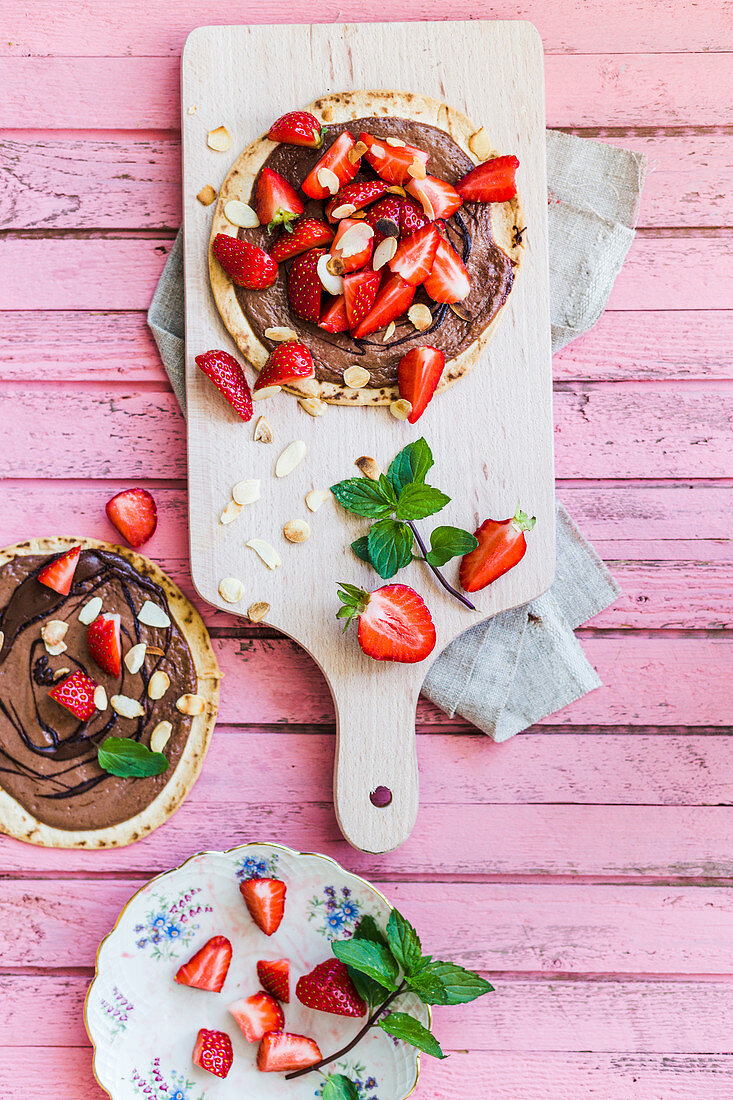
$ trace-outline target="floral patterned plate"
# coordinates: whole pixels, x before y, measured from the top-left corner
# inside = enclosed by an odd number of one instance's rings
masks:
[[[330,941],[350,936],[363,915],[370,914],[384,929],[391,908],[387,900],[365,881],[349,873],[326,856],[299,853],[275,844],[250,844],[224,852],[204,852],[147,883],[127,905],[98,951],[96,974],[87,997],[84,1022],[95,1049],[93,1072],[112,1100],[154,1097],[158,1100],[305,1100],[320,1096],[324,1077],[316,1072],[288,1082],[282,1074],[260,1074],[255,1064],[257,1045],[247,1043],[227,1009],[228,1004],[259,989],[256,960],[289,957],[291,964],[291,1003],[284,1006],[286,1030],[314,1037],[325,1056],[344,1047],[364,1023],[312,1010],[300,1004],[293,996],[297,978],[331,955]],[[404,1100],[414,1090],[420,1070],[417,1050],[375,1028],[345,1059],[329,1067],[353,1078],[360,1100]],[[181,964],[217,932],[226,935],[233,944],[233,958],[222,993],[216,994],[177,985],[172,978]],[[286,914],[278,931],[269,939],[254,925],[240,896],[239,882],[252,877],[277,877],[287,882]],[[224,1030],[233,1038],[234,1064],[226,1080],[217,1079],[193,1064],[190,1056],[200,1027]],[[394,1004],[430,1026],[429,1010],[408,993]]]

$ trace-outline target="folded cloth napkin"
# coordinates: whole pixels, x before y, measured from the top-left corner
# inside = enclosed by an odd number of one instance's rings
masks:
[[[435,661],[423,685],[423,693],[450,717],[460,714],[496,741],[504,741],[601,684],[572,631],[613,603],[621,591],[559,502],[557,503],[557,576],[549,592],[525,606],[497,615],[456,638]],[[547,131],[547,152],[552,346],[554,352],[591,327],[599,318],[634,237],[634,217],[647,165],[643,155],[554,131]],[[180,231],[162,273],[147,318],[179,403],[185,415],[184,302],[182,235]]]

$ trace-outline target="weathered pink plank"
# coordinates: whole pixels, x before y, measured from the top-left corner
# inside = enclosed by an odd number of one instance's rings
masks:
[[[727,289],[733,281],[733,260],[729,240],[724,237],[708,236],[703,239],[683,236],[636,237],[610,296],[607,308],[615,310],[654,309],[727,309],[730,304],[730,296]]]

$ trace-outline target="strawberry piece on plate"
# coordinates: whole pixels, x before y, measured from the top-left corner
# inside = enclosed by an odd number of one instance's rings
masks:
[[[353,331],[370,311],[375,301],[381,280],[381,273],[370,270],[364,270],[345,275],[343,281],[345,305],[349,330]]]
[[[297,220],[290,228],[290,232],[284,232],[270,249],[269,254],[278,263],[294,257],[316,247],[329,244],[333,240],[334,232],[332,228],[325,223],[315,218],[304,217]]]
[[[329,147],[300,186],[306,195],[315,200],[323,200],[335,195],[338,190],[353,179],[359,168],[360,158],[356,157],[353,163],[348,157],[356,142],[350,132],[344,130]]]
[[[514,198],[517,192],[515,176],[520,161],[513,155],[506,155],[491,159],[477,166],[457,181],[455,188],[464,201],[487,202],[503,202]]]
[[[354,338],[361,339],[388,325],[406,313],[415,295],[415,289],[397,274],[390,274],[384,281],[378,293],[372,309],[352,333]]]
[[[293,259],[288,273],[287,282],[288,297],[291,307],[296,316],[317,324],[320,317],[320,306],[323,287],[317,269],[319,260],[327,253],[325,249],[313,249]]]
[[[263,988],[274,997],[284,1003],[289,1003],[289,980],[290,964],[287,958],[275,960],[261,960],[257,962],[257,972],[258,978]]]
[[[312,377],[314,373],[312,357],[308,348],[295,339],[279,344],[272,350],[266,364],[261,371],[254,385],[254,392],[273,386],[281,386],[297,380]]]
[[[408,423],[414,423],[419,419],[433,396],[445,366],[445,355],[441,350],[428,346],[421,346],[410,349],[401,359],[398,366],[398,383],[400,397],[410,401],[412,410],[408,418]]]
[[[402,204],[404,200],[397,196],[389,194],[368,208],[364,220],[368,224],[373,227],[375,232],[374,241],[375,247],[388,236],[399,237]]]
[[[254,878],[241,882],[240,891],[250,914],[257,925],[268,936],[272,935],[280,925],[283,918],[287,885],[281,880],[262,878]]]
[[[60,682],[49,692],[49,696],[83,722],[87,721],[96,711],[94,700],[94,693],[98,685],[93,680],[80,670],[77,670]]]
[[[68,595],[71,589],[75,571],[81,550],[81,546],[76,546],[56,557],[41,569],[37,575],[38,581],[62,595]]]
[[[230,1037],[223,1031],[203,1029],[199,1030],[192,1057],[194,1064],[220,1078],[226,1078],[233,1063],[233,1050]]]
[[[358,641],[364,653],[376,660],[412,663],[424,660],[434,649],[436,642],[436,632],[430,612],[419,594],[405,584],[388,584],[370,593],[355,586],[342,583],[339,597],[343,603],[338,616],[346,619],[346,625],[355,617],[359,618]]]
[[[224,935],[215,935],[185,963],[179,968],[175,976],[176,983],[199,989],[217,993],[221,991],[232,959],[232,944]]]
[[[246,1040],[251,1043],[260,1041],[268,1032],[281,1030],[284,1026],[285,1020],[283,1012],[279,1004],[269,993],[259,992],[249,997],[242,998],[230,1005],[228,1009],[238,1024]]]
[[[214,383],[237,414],[243,421],[247,422],[252,419],[253,411],[252,398],[248,382],[241,366],[233,356],[222,350],[213,349],[195,357],[195,361],[206,376]]]
[[[292,222],[303,213],[304,206],[292,185],[280,175],[267,167],[263,167],[257,181],[253,206],[261,224],[267,226],[268,232],[272,232],[280,225],[289,230]]]
[[[525,533],[532,530],[536,522],[535,517],[530,517],[518,507],[514,517],[500,521],[488,519],[482,523],[474,533],[480,544],[462,558],[459,571],[460,583],[465,591],[474,592],[482,589],[515,566],[522,558],[527,551]]]
[[[315,116],[308,112],[302,111],[293,111],[282,116],[269,128],[268,137],[272,141],[297,145],[312,148],[320,148],[323,142],[323,133],[321,124]]]
[[[122,491],[109,500],[105,507],[107,517],[130,546],[136,548],[142,545],[151,538],[157,527],[157,508],[154,498],[147,490],[140,488],[130,488]]]
[[[368,206],[382,196],[388,185],[381,180],[368,180],[351,183],[344,187],[326,203],[325,211],[329,221],[335,221],[345,217],[351,217],[355,212]]]
[[[421,204],[408,196],[402,200],[400,212],[400,233],[403,239],[412,235],[424,226],[429,224],[429,220],[424,211]]]
[[[428,157],[426,152],[408,144],[394,145],[385,139],[378,138],[366,133],[360,133],[359,138],[367,147],[364,157],[381,178],[390,184],[401,185],[407,183],[412,177],[409,169],[414,166],[416,173],[424,172]]]
[[[257,1068],[262,1072],[288,1072],[311,1066],[321,1061],[322,1055],[317,1043],[309,1037],[275,1030],[265,1035],[260,1045],[257,1056]]]
[[[390,270],[401,277],[404,281],[413,286],[421,284],[427,277],[432,269],[438,247],[441,240],[440,234],[435,224],[428,224],[409,237],[401,241],[394,256],[389,262]]]
[[[218,233],[215,238],[212,247],[213,254],[225,272],[235,284],[250,289],[266,289],[273,285],[277,278],[277,264],[266,251],[251,243],[225,233]]]
[[[90,624],[87,630],[87,644],[90,654],[97,665],[105,672],[114,677],[120,677],[122,656],[120,636],[120,614],[101,614]]]
[[[346,311],[344,294],[332,298],[323,309],[319,323],[319,327],[331,333],[340,333],[348,330],[348,320]]]
[[[470,293],[470,280],[467,270],[460,257],[448,242],[441,238],[430,273],[423,282],[425,290],[433,300],[442,303],[452,303],[463,300]]]
[[[406,190],[420,202],[427,217],[431,221],[448,218],[459,209],[463,201],[460,194],[446,181],[430,176],[420,180],[413,179],[406,186]]]
[[[367,1005],[358,993],[349,975],[346,965],[338,959],[332,958],[318,965],[308,974],[301,977],[296,984],[296,996],[301,1003],[310,1008],[342,1016],[353,1017],[362,1017],[367,1011]]]
[[[365,266],[371,258],[374,245],[374,229],[364,220],[344,218],[339,224],[331,249],[331,254],[337,274],[345,274],[359,269]]]

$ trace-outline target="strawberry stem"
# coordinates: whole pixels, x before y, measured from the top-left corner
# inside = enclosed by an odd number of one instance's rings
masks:
[[[443,576],[437,567],[433,566],[427,559],[427,549],[413,521],[407,521],[407,524],[411,530],[417,543],[422,555],[422,559],[428,566],[444,589],[450,593],[470,610],[476,610],[475,605],[455,589]]]

